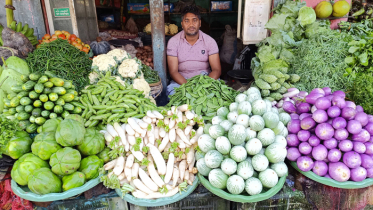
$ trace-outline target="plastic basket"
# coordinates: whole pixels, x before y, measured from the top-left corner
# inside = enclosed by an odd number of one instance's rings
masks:
[[[198,177],[203,186],[209,190],[209,191],[218,196],[224,199],[229,200],[235,202],[246,203],[257,202],[265,200],[277,194],[282,188],[286,180],[286,176],[281,177],[278,182],[277,185],[270,189],[260,194],[249,196],[251,195],[235,195],[231,194],[228,192],[221,189],[219,189],[211,185],[211,184],[204,176],[199,173],[198,172]]]
[[[129,194],[126,194],[123,198],[123,199],[132,204],[139,206],[149,207],[162,206],[177,202],[177,201],[181,200],[189,195],[195,190],[198,185],[199,181],[200,180],[196,177],[193,183],[193,185],[188,185],[186,191],[177,194],[171,197],[162,198],[156,199],[143,199],[137,198]],[[122,193],[120,189],[116,189],[117,194],[121,197],[122,197]]]
[[[82,193],[94,187],[98,184],[100,183],[100,177],[91,180],[85,183],[83,186],[71,189],[67,191],[59,193],[52,193],[43,195],[39,195],[32,192],[31,192],[27,186],[20,186],[13,180],[11,180],[11,187],[14,193],[15,194],[20,197],[27,200],[37,202],[48,202],[53,201],[62,200],[73,197]]]
[[[306,172],[302,171],[297,167],[297,163],[295,162],[290,162],[291,166],[293,167],[299,172],[310,179],[322,184],[337,188],[348,189],[355,189],[364,188],[373,185],[373,178],[369,178],[364,180],[360,182],[348,181],[344,182],[340,182],[330,178],[322,177],[317,175],[311,171]]]

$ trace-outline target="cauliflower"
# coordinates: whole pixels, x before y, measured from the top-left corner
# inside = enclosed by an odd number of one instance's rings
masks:
[[[116,81],[123,85],[124,86],[126,86],[124,81],[118,76],[115,76]]]
[[[93,59],[92,67],[97,66],[99,71],[105,72],[109,70],[114,67],[116,67],[117,64],[113,57],[109,55],[105,54],[101,54],[94,58]]]
[[[148,97],[150,94],[151,89],[149,85],[145,80],[146,79],[134,79],[133,82],[133,88],[143,92],[146,97]]]
[[[125,59],[120,66],[119,65],[118,71],[120,75],[126,78],[130,77],[131,78],[135,78],[139,68],[139,64],[133,59]]]
[[[172,36],[173,35],[178,33],[178,27],[174,24],[170,24],[168,28],[169,28],[169,32]]]
[[[168,25],[165,25],[165,34],[169,34],[169,29]]]
[[[121,49],[114,49],[110,51],[106,54],[110,56],[111,56],[117,60],[117,61],[121,62],[126,58],[128,58],[128,55],[126,51]]]
[[[92,72],[89,74],[90,84],[95,84],[97,81],[99,76],[96,72]]]
[[[144,32],[149,33],[151,33],[151,23],[147,24],[145,28],[144,27]]]

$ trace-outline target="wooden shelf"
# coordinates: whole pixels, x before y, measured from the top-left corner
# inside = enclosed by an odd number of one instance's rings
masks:
[[[101,6],[97,6],[96,4],[96,8],[99,9],[109,9],[114,10],[112,9],[116,10],[120,10],[120,8],[115,7]]]

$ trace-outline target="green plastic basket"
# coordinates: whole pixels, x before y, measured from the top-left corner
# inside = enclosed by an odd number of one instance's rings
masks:
[[[322,184],[337,188],[348,189],[355,189],[364,188],[373,185],[373,178],[369,178],[364,180],[360,182],[348,181],[344,182],[340,182],[330,178],[322,177],[317,175],[311,171],[306,172],[302,171],[297,167],[297,163],[295,162],[290,162],[291,165],[299,172],[310,179]]]
[[[198,185],[199,181],[197,177],[196,177],[193,183],[193,185],[188,185],[186,191],[182,192],[170,197],[155,199],[143,199],[137,198],[129,194],[127,194],[122,198],[126,201],[130,203],[138,206],[149,207],[163,206],[166,205],[171,204],[183,199],[189,195],[195,190]],[[122,197],[122,193],[119,189],[115,189],[116,193],[121,197]]]
[[[249,196],[251,195],[234,195],[224,190],[215,187],[211,185],[211,184],[204,176],[199,173],[198,172],[198,177],[204,187],[214,194],[224,199],[229,200],[234,202],[247,203],[257,202],[265,200],[277,194],[282,188],[286,180],[286,176],[281,177],[278,182],[277,185],[263,193],[255,195]]]
[[[11,187],[14,193],[15,194],[20,197],[27,200],[37,202],[47,202],[61,200],[67,199],[80,194],[94,187],[100,183],[100,177],[91,180],[85,183],[83,186],[71,189],[67,191],[59,193],[52,193],[43,195],[39,195],[32,192],[31,192],[27,186],[20,186],[13,180],[11,180]]]

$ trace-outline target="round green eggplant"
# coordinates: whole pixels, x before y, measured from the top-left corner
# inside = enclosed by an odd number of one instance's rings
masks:
[[[53,132],[44,132],[35,136],[34,141],[31,147],[32,151],[32,153],[38,156],[42,159],[45,160],[49,160],[52,154],[53,154],[62,148],[56,141],[55,138],[55,133]]]
[[[77,171],[69,175],[63,177],[62,180],[63,184],[62,187],[63,191],[65,191],[82,186],[83,185],[84,185],[86,179],[85,178],[85,174]]]
[[[102,151],[105,147],[105,139],[103,134],[102,134],[97,130],[93,128],[87,128],[84,137],[83,143],[77,146],[77,148],[81,153],[82,154],[86,156],[93,155],[95,155]]]
[[[27,153],[18,159],[13,166],[11,173],[11,176],[13,180],[17,182],[17,184],[21,185],[23,186],[28,184],[28,179],[29,175],[33,174],[34,171],[40,168],[49,168],[49,164],[48,163],[37,156],[31,153]]]
[[[99,175],[99,168],[101,168],[103,166],[104,162],[103,160],[99,158],[95,155],[93,155],[85,158],[81,161],[81,165],[80,166],[79,171],[84,173],[87,181],[91,179],[97,178]]]
[[[74,149],[70,147],[66,147],[64,148],[59,150],[50,157],[50,162],[49,162],[53,172],[58,175],[68,175],[73,173],[78,170],[80,166],[81,156],[81,155],[78,150]]]
[[[41,195],[52,193],[58,193],[62,191],[62,183],[59,177],[52,172],[49,168],[42,168],[35,170],[33,174],[29,176],[28,188],[34,193]]]

